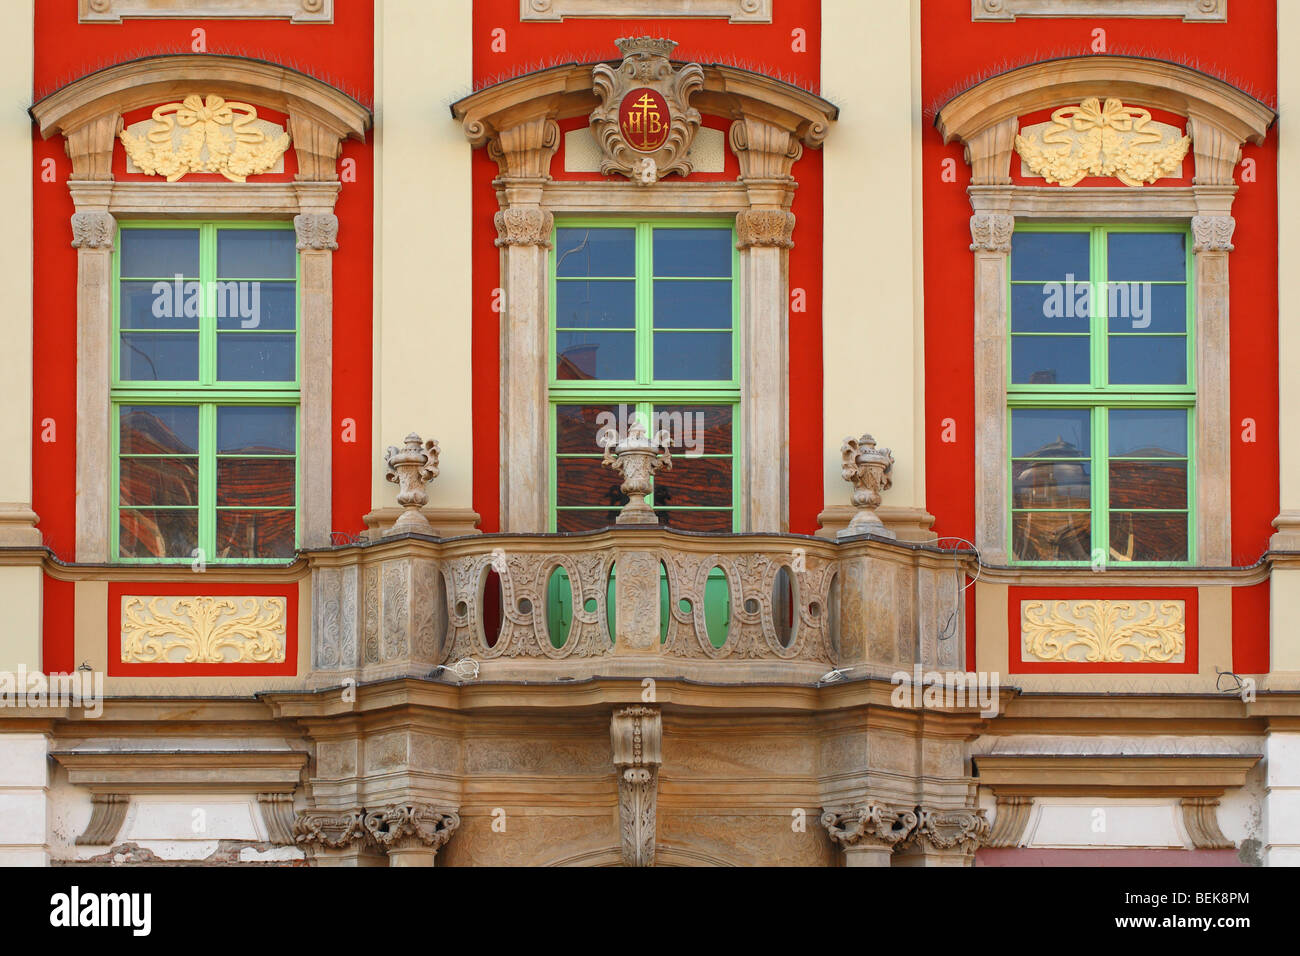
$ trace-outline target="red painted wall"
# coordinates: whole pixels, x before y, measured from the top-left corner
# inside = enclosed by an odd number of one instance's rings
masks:
[[[194,52],[195,29],[205,30],[206,52],[264,59],[314,75],[368,105],[373,101],[373,0],[350,0],[337,4],[333,24],[293,24],[286,20],[127,20],[120,24],[78,24],[76,0],[42,0],[36,6],[34,100],[97,69],[144,56]],[[33,504],[45,542],[65,562],[75,559],[76,263],[69,223],[74,208],[66,184],[72,169],[60,136],[44,142],[34,130],[34,299]],[[362,516],[370,510],[372,333],[373,167],[371,143],[345,142],[342,158],[356,161],[356,182],[345,182],[335,208],[340,221],[339,248],[334,257],[333,472],[333,528],[354,533],[364,527]],[[47,578],[44,650],[46,663],[71,660],[72,624],[70,593],[54,608],[47,597],[65,590]],[[343,442],[340,421],[349,417],[356,422],[355,442]],[[115,174],[122,179],[149,178],[127,174],[120,144],[114,162]],[[281,180],[293,178],[295,160],[289,152],[285,172],[252,179]],[[54,182],[42,177],[52,159]],[[54,441],[45,441],[52,427]]]
[[[973,264],[968,226],[971,210],[966,192],[971,177],[959,142],[944,146],[932,123],[936,110],[954,95],[990,75],[1055,56],[1093,53],[1094,29],[1105,30],[1106,53],[1160,57],[1210,72],[1272,105],[1276,103],[1276,8],[1274,0],[1236,4],[1225,24],[1186,23],[1178,19],[1025,18],[1009,23],[971,22],[969,0],[927,0],[921,7],[923,131],[923,203],[925,294],[927,510],[936,515],[935,530],[941,535],[974,538],[974,481]],[[1231,362],[1232,558],[1233,565],[1253,565],[1265,550],[1279,506],[1278,472],[1276,126],[1263,146],[1246,145],[1243,156],[1256,161],[1255,182],[1241,182],[1233,208],[1237,224],[1231,261]],[[1266,593],[1261,617],[1258,596],[1240,588],[1234,594],[1234,657],[1267,668],[1268,643]],[[1240,441],[1243,418],[1255,421],[1257,441]],[[942,442],[943,419],[956,420],[956,442]],[[943,160],[955,160],[957,182],[942,182]],[[1159,185],[1184,185],[1186,180],[1169,179]]]
[[[571,19],[556,23],[520,23],[518,0],[475,0],[473,22],[473,70],[475,89],[546,66],[620,58],[614,42],[617,37],[651,34],[678,40],[675,60],[733,64],[768,74],[816,91],[820,82],[820,3],[815,0],[782,0],[776,4],[772,24],[733,24],[721,19],[639,21]],[[792,171],[799,183],[792,209],[797,218],[789,275],[790,289],[804,288],[808,311],[790,315],[790,531],[813,533],[817,528],[816,516],[822,509],[822,338],[821,327],[822,165],[820,151],[806,150]],[[499,470],[500,427],[499,314],[492,311],[493,292],[501,283],[493,215],[498,208],[491,184],[498,167],[479,149],[473,157],[473,368],[474,506],[485,532],[500,529]],[[693,174],[690,179],[733,179],[738,176],[738,164],[729,152],[723,174]],[[551,163],[555,179],[600,178],[598,174],[565,174],[561,153]],[[726,129],[730,118],[705,117],[705,126]],[[796,30],[803,30],[804,52],[795,51]],[[671,189],[675,175],[653,189]]]

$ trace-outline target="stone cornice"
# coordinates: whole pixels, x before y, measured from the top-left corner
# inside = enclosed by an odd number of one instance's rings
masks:
[[[1110,796],[1218,796],[1226,790],[1244,785],[1247,775],[1262,757],[1257,754],[1233,755],[984,754],[972,757],[982,786],[988,786],[1000,795],[1040,796],[1045,795],[1073,796],[1099,794]]]
[[[132,793],[185,791],[200,787],[205,790],[291,792],[297,787],[300,775],[308,760],[306,752],[289,750],[199,751],[68,751],[53,751],[50,756],[66,769],[70,783],[88,787],[93,792],[113,792]]]

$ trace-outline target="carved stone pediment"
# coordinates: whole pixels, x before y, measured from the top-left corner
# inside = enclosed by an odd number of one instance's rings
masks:
[[[702,66],[692,63],[675,70],[668,59],[677,45],[673,40],[646,37],[620,38],[616,42],[625,59],[617,69],[602,63],[593,67],[593,88],[601,104],[590,116],[591,126],[604,155],[601,164],[602,175],[621,174],[645,186],[669,174],[689,175],[693,168],[686,155],[701,124],[700,112],[690,106],[691,96],[705,86]]]

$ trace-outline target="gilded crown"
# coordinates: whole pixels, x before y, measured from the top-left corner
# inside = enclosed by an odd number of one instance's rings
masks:
[[[615,42],[625,59],[634,55],[647,56],[661,56],[665,58],[670,58],[678,43],[668,38],[657,38],[645,36],[618,38]]]

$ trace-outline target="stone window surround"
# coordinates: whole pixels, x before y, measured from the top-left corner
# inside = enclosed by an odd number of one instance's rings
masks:
[[[651,17],[674,18],[725,18],[734,23],[771,23],[773,0],[520,0],[520,22],[554,22],[569,18],[647,18]]]
[[[589,114],[598,103],[592,89],[592,63],[541,70],[488,87],[451,106],[473,147],[485,146],[501,171],[494,183],[500,208],[496,216],[506,308],[502,313],[500,478],[502,531],[543,532],[548,526],[548,456],[547,395],[548,258],[554,215],[735,215],[739,249],[742,455],[738,505],[741,531],[781,531],[788,527],[788,254],[796,219],[790,209],[797,183],[790,171],[805,147],[819,148],[838,112],[832,104],[801,89],[763,75],[721,65],[704,65],[705,84],[691,102],[702,113],[733,118],[728,139],[742,169],[739,182],[700,182],[672,179],[646,187],[626,181],[555,182],[549,178],[550,165],[561,139],[557,120]]]
[[[299,539],[304,548],[330,544],[332,448],[332,253],[337,247],[338,220],[333,211],[340,187],[336,165],[344,137],[363,140],[372,120],[367,108],[323,82],[280,66],[244,58],[205,54],[151,57],[109,67],[70,83],[36,103],[30,110],[43,138],[63,135],[73,168],[68,185],[74,204],[72,245],[77,249],[77,446],[76,562],[108,563],[110,438],[110,339],[112,324],[112,261],[118,218],[232,219],[243,218],[293,219],[300,259],[301,471],[303,484]],[[216,92],[286,113],[300,172],[291,183],[115,182],[111,161],[125,112],[197,92]]]
[[[935,122],[945,142],[962,141],[973,174],[968,192],[973,212],[970,222],[974,260],[975,456],[976,543],[986,563],[1005,566],[1010,561],[1006,525],[1010,494],[1004,476],[1007,457],[1006,375],[1008,255],[1016,219],[1190,222],[1194,243],[1196,403],[1196,540],[1191,564],[1224,567],[1231,563],[1230,515],[1229,256],[1235,222],[1230,213],[1237,187],[1233,176],[1244,142],[1262,144],[1276,113],[1223,81],[1176,64],[1138,57],[1082,56],[1041,62],[992,77],[958,95],[940,109]],[[1192,187],[1060,187],[1011,185],[1010,166],[1020,116],[1101,94],[1186,116],[1195,161]]]
[[[296,23],[330,23],[333,19],[333,0],[78,0],[78,18],[80,23],[119,23],[124,19],[220,19],[233,18],[288,19]]]
[[[1227,0],[971,0],[973,21],[1013,21],[1019,17],[1087,17],[1180,18],[1185,21],[1204,22],[1223,22],[1227,20]]]

